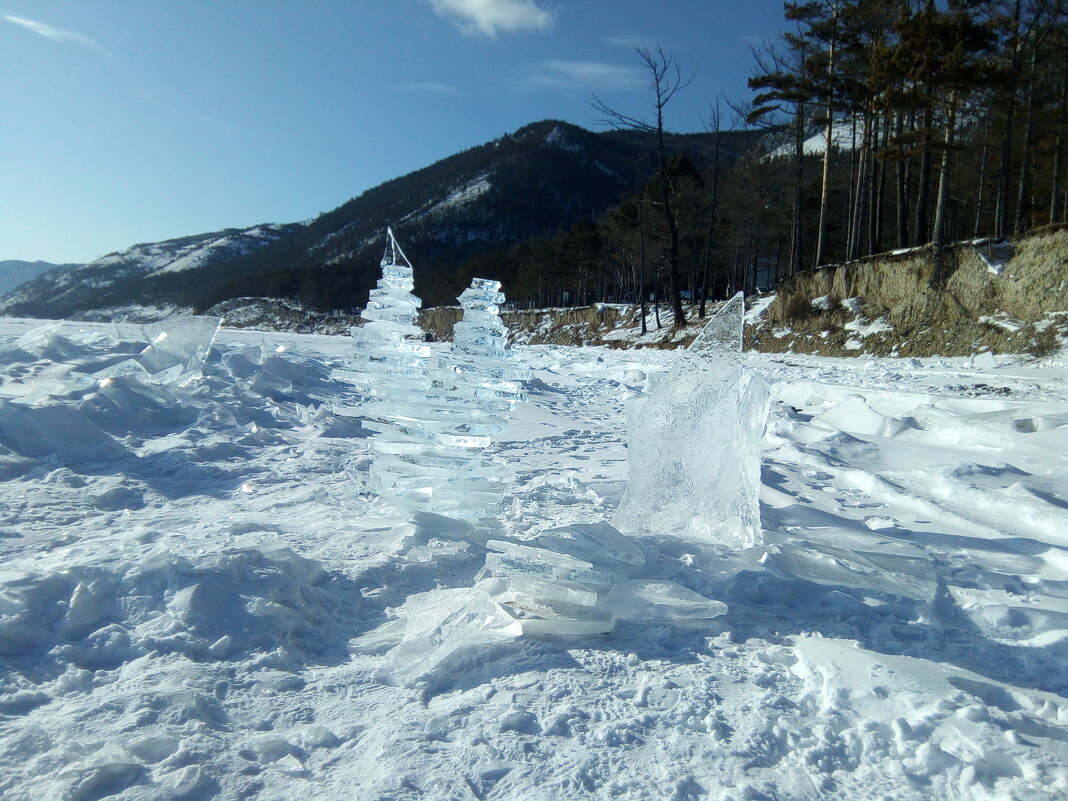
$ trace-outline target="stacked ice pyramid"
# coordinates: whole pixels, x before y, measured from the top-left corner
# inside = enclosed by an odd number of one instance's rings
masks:
[[[370,294],[364,325],[351,331],[358,344],[355,362],[358,384],[368,399],[362,407],[365,428],[376,434],[371,445],[375,455],[370,472],[373,488],[406,510],[431,512],[468,520],[496,517],[507,485],[505,470],[483,454],[495,435],[506,429],[509,414],[521,397],[523,372],[512,364],[498,310],[504,299],[498,282],[476,278],[460,298],[465,318],[457,324],[453,350],[423,342],[421,331],[415,323],[420,301],[413,293],[412,267],[390,231],[378,286]]]

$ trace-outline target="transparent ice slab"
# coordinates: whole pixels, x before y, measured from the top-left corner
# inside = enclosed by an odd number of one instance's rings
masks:
[[[598,565],[607,567],[623,565],[637,566],[645,564],[645,554],[632,538],[628,538],[606,521],[592,524],[575,524],[542,532],[537,537],[537,543],[547,549]]]
[[[672,371],[627,409],[629,483],[612,523],[623,533],[668,535],[745,549],[761,541],[758,499],[761,440],[770,397],[769,389],[761,377],[742,367],[741,350],[744,303],[740,292],[710,320],[689,348],[680,354]]]
[[[412,596],[396,611],[404,622],[398,642],[388,652],[389,674],[396,683],[409,686],[443,676],[454,675],[478,663],[490,647],[513,640],[522,633],[522,625],[486,593],[479,588],[461,588],[430,591]],[[373,637],[364,642],[365,647],[373,647]]]
[[[544,549],[497,540],[491,540],[486,544],[489,551],[486,558],[486,568],[493,575],[523,574],[552,581],[563,581],[580,583],[594,588],[607,587],[612,584],[612,575],[606,570],[597,568],[590,562],[564,554],[560,554]]]

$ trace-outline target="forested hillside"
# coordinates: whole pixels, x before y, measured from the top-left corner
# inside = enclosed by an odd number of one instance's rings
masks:
[[[928,246],[934,285],[942,284],[953,270],[950,245],[955,240],[1019,235],[1040,226],[1065,222],[1068,209],[1066,134],[1068,130],[1068,3],[1042,0],[953,0],[945,4],[907,0],[823,0],[784,5],[791,32],[754,52],[751,98],[725,103],[719,120],[767,134],[732,169],[713,158],[703,169],[678,157],[666,165],[675,225],[679,234],[678,289],[685,295],[723,297],[738,288],[767,288],[786,275],[893,250]],[[467,265],[468,272],[502,277],[518,304],[534,306],[665,298],[670,292],[670,228],[656,179],[593,223],[584,221],[550,242],[526,243],[480,256]],[[658,52],[650,67],[673,69],[670,57]],[[673,103],[699,102],[680,93]]]
[[[515,244],[529,246],[598,217],[636,187],[652,170],[649,137],[625,131],[594,132],[553,120],[536,123],[365,192],[284,239],[219,268],[207,285],[186,289],[186,301],[200,309],[229,298],[253,295],[298,298],[306,307],[326,310],[362,306],[378,275],[384,230],[390,224],[416,262],[416,292],[429,304],[451,303],[469,282],[473,257]],[[686,154],[704,167],[715,155],[715,134],[671,135],[668,146],[673,154]],[[743,156],[758,133],[740,130],[723,137],[719,157],[725,164]],[[488,275],[497,276],[507,268],[496,263]]]

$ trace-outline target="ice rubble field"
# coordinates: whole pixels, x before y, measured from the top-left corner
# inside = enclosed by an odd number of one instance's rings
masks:
[[[413,652],[406,666],[366,645],[381,631],[434,617],[418,600],[430,589],[470,587],[487,554],[477,543],[458,539],[445,520],[413,527],[368,490],[369,440],[355,419],[334,413],[359,399],[343,377],[351,339],[223,331],[202,376],[144,375],[120,367],[146,343],[139,328],[69,323],[12,344],[39,323],[3,319],[0,337],[0,794],[5,799],[648,799],[1058,799],[1068,796],[1068,376],[1062,361],[1044,366],[960,360],[842,360],[753,354],[747,362],[772,384],[773,401],[762,453],[761,521],[765,545],[743,551],[675,539],[651,511],[641,547],[650,574],[727,605],[725,615],[686,626],[622,621],[610,635],[515,639],[461,652],[405,686],[397,667],[417,677],[427,653]],[[519,349],[533,376],[515,423],[493,452],[516,476],[503,526],[520,540],[552,527],[610,519],[626,480],[625,406],[652,373],[669,369],[675,353],[546,347]]]

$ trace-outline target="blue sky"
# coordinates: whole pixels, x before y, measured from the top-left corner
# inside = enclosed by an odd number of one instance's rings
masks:
[[[783,26],[781,0],[334,0],[85,0],[0,0],[0,259],[86,261],[133,244],[261,222],[291,222],[314,217],[380,183],[540,119],[557,118],[595,129],[600,117],[589,105],[592,92],[621,111],[641,116],[650,108],[650,89],[633,51],[633,43],[659,44],[696,78],[668,109],[667,125],[677,131],[703,130],[716,93],[745,97],[753,44],[776,36]]]

